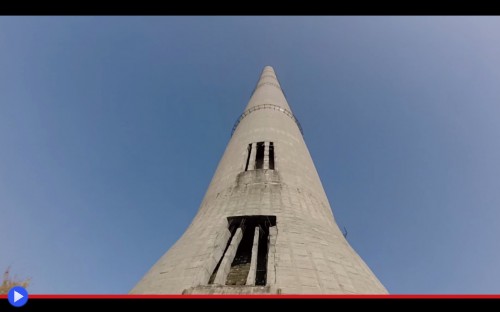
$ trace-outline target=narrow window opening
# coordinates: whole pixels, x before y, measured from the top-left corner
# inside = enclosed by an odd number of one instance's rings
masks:
[[[248,169],[250,158],[251,154],[252,144],[250,144],[248,145],[247,154],[247,158],[245,167],[245,171],[249,170]]]
[[[253,240],[254,232],[254,228],[247,225],[245,230],[243,230],[243,236],[238,248],[234,259],[231,264],[231,268],[227,277],[226,285],[230,285],[241,286],[246,284],[247,277],[250,269],[251,261]]]
[[[256,160],[255,169],[263,169],[264,157],[264,151],[265,145],[264,147],[264,142],[258,142],[256,148],[257,146],[256,155]]]
[[[270,142],[269,145],[269,169],[274,170],[274,147],[273,142]]]

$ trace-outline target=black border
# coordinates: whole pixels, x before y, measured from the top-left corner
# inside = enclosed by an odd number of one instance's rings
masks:
[[[136,2],[127,1],[117,2],[75,2],[71,1],[57,2],[38,1],[33,3],[22,1],[3,1],[0,5],[0,14],[5,15],[500,15],[500,9],[494,1],[476,1],[472,2],[444,1],[427,2],[421,1],[334,1],[323,0],[305,1],[233,1],[228,4],[217,1],[172,1],[151,0]]]

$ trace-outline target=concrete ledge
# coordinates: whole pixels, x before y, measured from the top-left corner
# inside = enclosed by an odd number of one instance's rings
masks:
[[[281,181],[280,176],[277,170],[265,169],[258,169],[256,170],[251,170],[242,172],[237,175],[236,183],[239,187],[239,185],[255,184],[262,183],[280,183]]]
[[[181,294],[275,294],[278,292],[271,293],[271,286],[229,286],[211,285],[206,286],[198,286],[189,288],[184,290]]]

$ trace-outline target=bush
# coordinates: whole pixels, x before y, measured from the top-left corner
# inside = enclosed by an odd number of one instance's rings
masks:
[[[15,277],[11,277],[10,274],[10,267],[8,267],[5,271],[3,275],[2,281],[0,287],[0,294],[7,294],[9,290],[13,287],[17,286],[21,286],[25,288],[28,287],[29,284],[31,280],[32,279],[28,278],[23,280],[19,280]]]

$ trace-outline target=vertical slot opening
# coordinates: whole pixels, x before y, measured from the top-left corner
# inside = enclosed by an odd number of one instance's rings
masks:
[[[275,169],[274,166],[275,162],[274,157],[274,147],[273,142],[270,142],[269,145],[269,169],[273,170]]]
[[[252,144],[250,144],[248,145],[247,154],[247,158],[245,167],[245,171],[249,170],[248,169],[250,158],[251,154]]]
[[[226,285],[230,285],[239,286],[245,285],[250,268],[251,262],[254,231],[255,228],[247,225],[243,231],[243,236],[241,241],[239,245],[234,259],[231,264],[231,268],[227,277]]]
[[[257,146],[256,153],[256,160],[255,169],[261,169],[263,168],[264,158],[264,151],[265,145],[264,147],[264,142],[258,142],[256,148]]]

